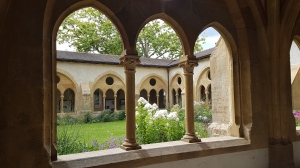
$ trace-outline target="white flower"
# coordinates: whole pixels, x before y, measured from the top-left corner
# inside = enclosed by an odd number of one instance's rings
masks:
[[[137,115],[140,113],[137,111],[134,113]]]
[[[138,100],[138,105],[142,106],[148,103],[149,102],[142,97],[141,96]]]
[[[147,102],[144,106],[143,108],[144,110],[148,110],[152,109],[152,105],[151,104]]]
[[[163,118],[161,119],[166,119],[168,114],[167,110],[159,110],[154,114],[153,118],[154,120],[156,119]]]
[[[157,104],[155,102],[152,106],[153,111],[154,110],[157,110],[158,108]]]
[[[178,121],[179,120],[177,112],[171,112],[171,113],[167,115],[167,119],[171,120],[175,120]]]
[[[166,127],[170,126],[169,125],[169,123],[166,123]]]

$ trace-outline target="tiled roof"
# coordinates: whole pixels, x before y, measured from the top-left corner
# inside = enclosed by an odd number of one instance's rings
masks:
[[[62,51],[57,51],[57,59],[58,61],[69,62],[80,62],[84,63],[105,64],[112,64],[116,65],[120,63],[120,56],[103,54],[95,54],[78,52]],[[147,58],[141,57],[140,59],[141,63],[137,65],[140,66],[160,67],[164,67],[166,68],[176,66],[179,64],[179,59],[175,60],[156,59],[152,58]],[[212,49],[205,50],[196,54],[195,54],[197,59],[199,60],[201,59],[208,58],[212,52],[214,48],[210,48]]]

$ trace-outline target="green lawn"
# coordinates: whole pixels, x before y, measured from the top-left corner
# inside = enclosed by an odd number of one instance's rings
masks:
[[[103,143],[113,137],[118,138],[123,137],[121,138],[125,137],[125,129],[126,131],[125,125],[125,121],[116,121],[112,122],[104,122],[98,123],[84,124],[72,125],[71,127],[78,132],[78,139],[79,141],[89,143],[95,141],[93,140],[97,140],[99,144]],[[59,126],[57,127],[58,131],[57,130],[58,134],[62,131],[59,131],[67,128],[65,127],[69,127],[71,126]]]

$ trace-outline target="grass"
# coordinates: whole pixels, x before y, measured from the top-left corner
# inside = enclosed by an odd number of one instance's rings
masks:
[[[73,127],[80,133],[78,139],[80,142],[84,142],[89,143],[95,141],[93,140],[97,140],[99,143],[103,143],[108,140],[112,137],[120,138],[121,137],[125,137],[125,132],[126,128],[125,125],[125,121],[115,121],[113,122],[104,122],[98,123],[82,124],[74,125]],[[67,126],[58,126],[57,128],[59,133],[59,130]]]
[[[126,120],[122,121],[106,122],[95,123],[81,124],[73,125],[72,127],[79,132],[78,141],[82,142],[83,143],[90,143],[96,140],[101,144],[113,137],[117,138],[121,138],[125,137],[126,130],[125,121]],[[201,138],[206,137],[208,137],[207,133],[203,133],[199,135]],[[60,125],[57,129],[58,129],[58,134],[60,129],[61,131],[65,126]],[[196,133],[198,131],[197,128],[199,127],[199,123],[195,122]]]

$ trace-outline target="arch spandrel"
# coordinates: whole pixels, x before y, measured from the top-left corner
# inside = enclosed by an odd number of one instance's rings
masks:
[[[166,90],[167,88],[167,81],[160,76],[156,74],[152,73],[153,74],[150,74],[142,78],[140,83],[139,83],[137,88],[136,89],[139,93],[143,90],[146,90],[148,92],[153,89],[157,92],[162,89]],[[150,79],[154,79],[156,80],[156,84],[153,86],[151,86],[150,82],[149,84],[150,80]]]
[[[93,91],[94,91],[99,88],[101,88],[105,93],[105,90],[112,89],[116,92],[120,89],[126,90],[125,89],[125,85],[123,77],[121,76],[117,73],[113,71],[108,71],[104,73],[103,73],[95,78],[95,80],[91,83],[91,87]],[[107,85],[106,80],[107,77],[112,77],[114,81],[112,85]]]

